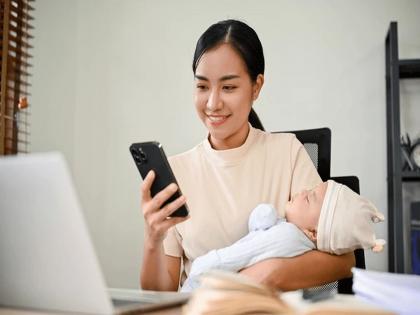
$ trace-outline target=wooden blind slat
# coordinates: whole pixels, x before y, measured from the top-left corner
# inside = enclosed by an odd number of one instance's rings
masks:
[[[24,28],[22,29],[29,29],[31,30],[35,28],[33,26],[29,24],[25,21],[19,18],[12,15],[10,15],[9,18],[9,20],[18,25],[20,25]]]
[[[9,32],[9,40],[10,42],[14,42],[16,45],[21,46],[27,48],[33,48],[33,46],[26,42],[26,40],[20,36],[16,36]]]
[[[27,13],[25,8],[21,7],[17,7],[11,6],[11,12],[10,14],[15,17],[19,18],[23,20],[29,21],[33,20],[33,17]]]
[[[15,56],[10,56],[10,54],[6,60],[8,59],[9,62],[15,66],[18,64],[25,67],[32,67],[32,65],[28,63],[25,59],[16,58]],[[2,56],[0,54],[0,59],[0,63],[2,60]],[[2,53],[2,49],[0,47],[0,53],[1,54]],[[1,44],[1,40],[0,42]]]
[[[16,102],[17,104],[17,98],[19,97],[13,97],[13,95],[7,95],[5,99],[7,102],[4,103],[7,104],[14,103]],[[13,93],[8,93],[11,94]],[[27,112],[22,112],[25,113]],[[1,95],[1,91],[0,93]]]
[[[11,121],[16,122],[20,124],[29,126],[30,125],[29,122],[24,121],[19,119],[17,119],[13,117],[5,115],[4,117],[5,121]]]
[[[28,72],[21,69],[26,69],[23,67],[17,67],[11,66],[10,69],[11,69],[9,74],[8,72],[8,78],[17,78],[22,76],[24,77],[28,77],[32,75]]]
[[[14,32],[18,34],[20,34],[20,36],[30,39],[33,39],[33,36],[28,32],[24,29],[20,29],[17,27],[13,25],[10,25],[9,28],[9,33],[13,31]]]
[[[7,141],[15,142],[16,140],[14,138],[10,137],[5,137],[4,139]],[[29,141],[21,140],[17,140],[17,143],[27,144],[31,143]]]
[[[27,9],[31,11],[35,10],[34,9],[28,2],[30,1],[22,1],[16,0],[12,0],[11,2],[12,6],[23,6]]]
[[[26,131],[20,130],[18,130],[18,133],[26,135],[30,135],[30,133]]]
[[[13,52],[17,55],[21,55],[24,58],[32,58],[32,55],[28,54],[26,51],[19,48],[17,48],[13,46],[9,45],[8,48],[9,52]],[[14,57],[15,57],[16,60],[16,56],[12,54],[9,53],[9,56]],[[0,45],[3,45],[3,41],[0,41]]]
[[[17,3],[15,2],[20,3],[27,3],[36,1],[34,0],[11,0],[12,3]]]

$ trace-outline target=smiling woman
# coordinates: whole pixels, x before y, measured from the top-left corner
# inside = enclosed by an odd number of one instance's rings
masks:
[[[238,147],[244,143],[249,130],[248,119],[251,109],[253,101],[257,98],[263,84],[264,79],[262,74],[258,75],[255,81],[251,80],[243,61],[240,56],[230,44],[221,44],[221,45],[208,51],[202,56],[195,72],[196,86],[194,97],[195,104],[198,115],[205,125],[210,134],[209,140],[214,149],[228,149]]]
[[[245,23],[235,20],[225,20],[210,26],[198,40],[193,61],[193,69],[195,81],[194,103],[199,117],[208,131],[208,137],[192,149],[170,158],[170,163],[184,195],[166,206],[161,206],[177,189],[170,185],[152,198],[149,191],[155,175],[151,172],[142,184],[142,207],[146,228],[143,261],[141,275],[141,285],[144,289],[163,290],[177,290],[188,275],[194,259],[214,249],[225,247],[232,244],[247,233],[248,216],[258,203],[272,204],[279,211],[278,216],[284,216],[284,206],[291,196],[300,191],[315,187],[321,180],[307,153],[293,134],[270,134],[252,127],[249,122],[253,103],[258,97],[264,83],[264,58],[262,46],[255,31]],[[280,258],[260,262],[243,270],[244,274],[258,281],[283,289],[295,289],[333,281],[348,276],[354,261],[352,254],[338,257],[315,251],[311,251],[301,256],[284,260]],[[168,213],[176,210],[187,201],[190,211],[190,218],[168,218]],[[313,264],[314,268],[304,268],[309,264]]]

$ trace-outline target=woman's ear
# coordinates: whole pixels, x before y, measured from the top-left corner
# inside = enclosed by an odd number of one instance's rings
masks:
[[[311,241],[316,242],[317,236],[317,230],[315,229],[304,229],[303,231],[305,234]]]
[[[253,100],[255,101],[258,97],[262,87],[264,83],[264,76],[263,74],[259,74],[256,79],[253,88]]]

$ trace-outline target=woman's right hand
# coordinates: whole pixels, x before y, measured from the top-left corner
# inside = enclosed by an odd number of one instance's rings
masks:
[[[155,178],[155,174],[154,171],[150,171],[145,178],[141,186],[142,196],[142,209],[146,227],[147,242],[151,242],[152,245],[157,245],[163,242],[169,228],[188,219],[190,217],[171,217],[169,216],[186,202],[186,198],[182,195],[172,202],[162,207],[163,204],[178,190],[178,186],[174,183],[170,184],[158,193],[152,198],[150,189]]]

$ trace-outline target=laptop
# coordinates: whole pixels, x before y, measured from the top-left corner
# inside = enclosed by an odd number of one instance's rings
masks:
[[[109,290],[106,286],[71,178],[68,167],[62,154],[53,152],[22,155],[0,158],[0,307],[28,308],[42,310],[97,314],[119,314],[141,312],[186,303],[188,295],[175,292],[161,292],[134,290]],[[113,292],[120,300],[112,300]]]

